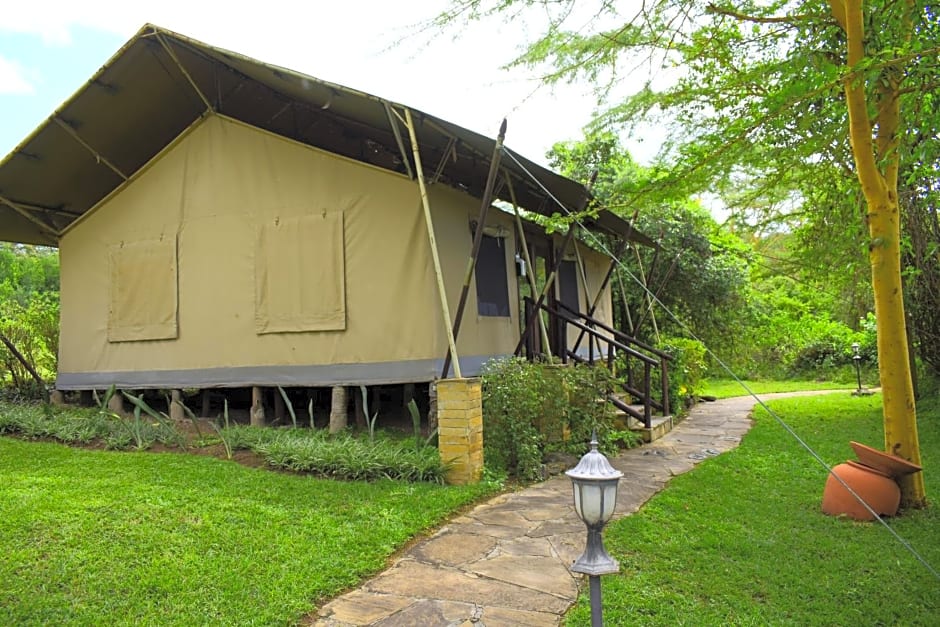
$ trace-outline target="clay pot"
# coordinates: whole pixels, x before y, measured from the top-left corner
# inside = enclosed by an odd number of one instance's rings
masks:
[[[900,489],[896,481],[883,472],[853,461],[848,461],[834,467],[833,472],[840,478],[879,515],[892,516],[896,514],[900,503]],[[829,515],[844,515],[855,520],[866,521],[875,520],[871,514],[837,479],[830,474],[825,485],[822,501],[822,511]]]

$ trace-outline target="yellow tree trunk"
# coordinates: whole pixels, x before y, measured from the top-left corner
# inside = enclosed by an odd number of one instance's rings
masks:
[[[897,149],[900,118],[900,91],[901,67],[889,67],[882,71],[869,94],[864,76],[856,71],[865,57],[864,12],[862,0],[830,0],[831,12],[846,33],[848,74],[843,82],[849,116],[849,132],[857,173],[867,203],[870,238],[870,257],[878,334],[877,342],[881,385],[883,393],[885,450],[920,465],[915,405],[906,331],[901,279],[900,254],[900,219],[897,188],[899,157]],[[902,507],[925,507],[926,501],[923,473],[918,472],[901,481]],[[874,105],[876,127],[869,115],[869,96]]]

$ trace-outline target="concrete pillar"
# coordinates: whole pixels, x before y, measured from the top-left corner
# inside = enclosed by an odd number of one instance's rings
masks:
[[[173,389],[171,392],[171,398],[169,410],[169,415],[172,420],[181,421],[185,419],[185,412],[183,408],[183,400],[181,391],[177,389]]]
[[[345,430],[348,424],[347,401],[347,389],[343,386],[336,386],[332,388],[332,394],[329,427],[329,433],[334,434]]]
[[[115,393],[111,397],[108,403],[108,410],[120,416],[124,416],[125,412],[124,397],[120,390],[115,390]]]
[[[250,422],[251,426],[258,426],[262,427],[266,425],[265,414],[263,402],[263,388],[255,385],[252,389],[252,405],[250,411]]]
[[[451,465],[445,480],[451,484],[465,484],[478,482],[482,476],[483,462],[482,384],[480,379],[466,378],[438,380],[436,384],[439,450],[442,462]]]
[[[66,403],[64,394],[61,390],[55,389],[51,393],[50,397],[50,401],[53,405],[60,406],[64,406]]]

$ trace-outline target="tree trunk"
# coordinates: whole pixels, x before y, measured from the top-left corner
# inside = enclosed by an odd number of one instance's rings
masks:
[[[850,140],[858,178],[867,203],[870,240],[869,246],[877,328],[877,343],[883,403],[885,450],[921,465],[917,430],[915,402],[908,350],[900,265],[900,219],[898,199],[898,137],[900,122],[900,91],[901,69],[894,67],[883,70],[868,91],[862,66],[866,59],[863,4],[861,0],[829,0],[833,15],[846,34],[847,64],[849,70],[843,81],[849,118]],[[902,493],[902,507],[925,507],[926,501],[923,472],[918,472],[899,481]],[[874,125],[869,114],[869,95],[873,99]],[[872,128],[878,129],[873,140]]]

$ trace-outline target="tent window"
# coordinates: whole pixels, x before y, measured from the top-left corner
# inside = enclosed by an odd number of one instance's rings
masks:
[[[559,270],[559,300],[570,308],[576,312],[580,312],[577,272],[577,266],[575,261],[565,260],[561,262]]]
[[[479,316],[510,317],[508,281],[504,239],[483,235],[478,259],[475,268],[477,302]]]
[[[108,328],[108,341],[115,342],[173,339],[178,338],[177,310],[178,306],[176,237],[163,240],[134,242],[112,246],[109,251],[110,281],[110,302]]]
[[[255,304],[256,332],[260,334],[294,332],[346,330],[343,212],[324,212],[295,219],[279,220],[263,225],[259,233],[255,261]]]

